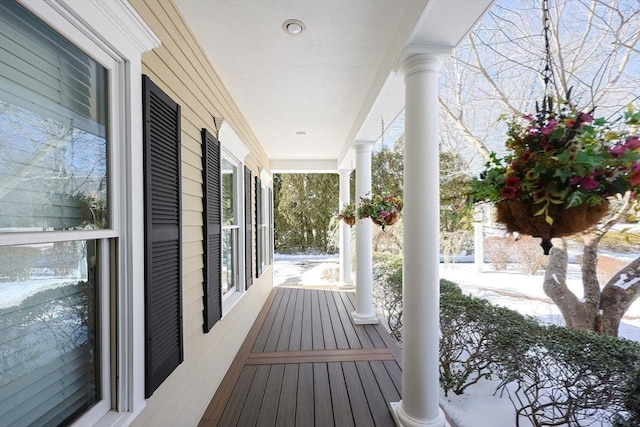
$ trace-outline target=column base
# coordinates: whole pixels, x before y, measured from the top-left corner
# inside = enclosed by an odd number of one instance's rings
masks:
[[[436,419],[427,420],[417,419],[410,416],[405,413],[402,407],[402,401],[398,402],[392,402],[389,404],[391,408],[391,412],[397,427],[449,427],[443,412],[442,409],[438,408],[438,415]]]
[[[353,312],[352,313],[352,317],[354,324],[358,325],[371,324],[378,324],[379,320],[375,313],[368,313],[362,314],[355,311]]]
[[[356,287],[355,286],[354,282],[340,282],[338,285],[338,289],[341,290],[355,290]]]

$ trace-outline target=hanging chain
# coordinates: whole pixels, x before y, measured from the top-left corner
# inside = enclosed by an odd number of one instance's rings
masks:
[[[551,30],[549,14],[548,0],[542,0],[543,24],[543,33],[545,45],[545,64],[542,73],[544,84],[544,103],[545,105],[550,95],[549,87],[552,82],[553,76],[552,65],[551,48],[550,44]]]

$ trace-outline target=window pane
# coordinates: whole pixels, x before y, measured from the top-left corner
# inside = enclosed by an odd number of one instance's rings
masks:
[[[31,231],[74,229],[96,229],[108,227],[107,208],[107,152],[106,125],[107,99],[106,95],[107,75],[106,69],[82,52],[33,15],[13,1],[0,2],[0,232]]]
[[[237,167],[223,158],[221,163],[222,177],[222,225],[231,225],[235,224],[235,214],[236,204],[234,195],[236,190],[234,190],[237,177]]]
[[[222,230],[222,292],[223,296],[231,291],[236,290],[236,286],[238,279],[237,263],[238,259],[237,253],[238,249],[238,228],[226,228]]]
[[[73,241],[30,245],[0,247],[0,356],[2,360],[0,380],[0,417],[5,425],[55,426],[65,424],[100,399],[99,354],[97,330],[99,285],[96,262],[99,258],[96,241]]]

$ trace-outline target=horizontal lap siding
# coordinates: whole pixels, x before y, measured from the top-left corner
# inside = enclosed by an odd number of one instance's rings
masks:
[[[143,71],[177,103],[182,106],[182,148],[182,205],[183,237],[182,241],[184,349],[185,361],[160,387],[147,402],[147,407],[132,425],[195,425],[202,414],[235,354],[234,344],[238,346],[268,294],[271,282],[271,278],[262,278],[228,315],[228,320],[222,325],[216,325],[208,335],[203,334],[202,297],[203,270],[202,169],[200,133],[202,128],[207,128],[215,134],[212,117],[223,117],[238,134],[250,151],[245,161],[255,174],[259,167],[268,169],[268,158],[199,45],[195,41],[172,2],[168,0],[130,0],[131,4],[160,39],[161,46],[143,55]],[[170,409],[180,407],[180,412]]]

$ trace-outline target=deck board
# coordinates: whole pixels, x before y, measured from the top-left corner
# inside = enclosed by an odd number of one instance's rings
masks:
[[[314,425],[315,410],[314,406],[314,377],[313,364],[309,363],[303,363],[298,365],[298,379],[297,400],[295,425],[298,427],[304,427]]]
[[[283,382],[285,367],[284,365],[279,364],[277,365],[272,365],[268,375],[266,386],[260,407],[259,413],[255,425],[260,426],[271,426],[276,425],[276,421],[278,413],[278,408],[282,398],[281,392],[284,386]]]
[[[351,404],[350,397],[347,390],[346,380],[342,368],[342,364],[338,362],[331,362],[327,364],[331,394],[331,401],[335,423],[336,426],[354,426]]]
[[[354,422],[357,427],[369,427],[375,425],[372,416],[359,373],[354,362],[343,362],[342,366],[351,404]]]
[[[355,325],[350,316],[356,305],[353,296],[345,292],[297,288],[276,288],[258,317],[228,372],[201,420],[199,427],[217,426],[252,425],[263,427],[278,426],[316,426],[320,427],[341,426],[394,427],[389,409],[389,402],[400,400],[401,384],[400,350],[382,325]]]

